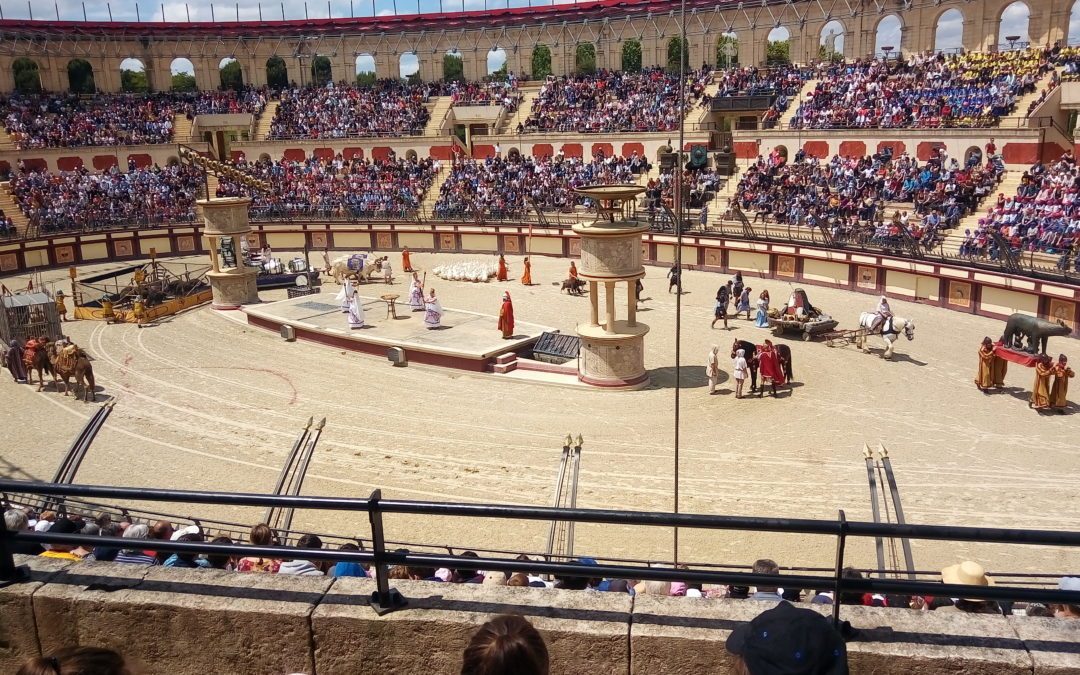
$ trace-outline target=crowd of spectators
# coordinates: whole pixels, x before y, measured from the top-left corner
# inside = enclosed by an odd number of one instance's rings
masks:
[[[443,83],[437,93],[441,96],[449,96],[455,106],[502,106],[506,112],[510,113],[517,110],[521,97],[517,80],[514,76],[509,75],[504,78],[495,78],[478,82],[461,82],[453,81]]]
[[[1018,98],[1034,91],[1039,78],[1053,67],[1050,49],[1027,49],[1000,53],[966,52],[958,55],[934,54],[912,54],[905,60],[874,59],[821,65],[816,76],[821,80],[800,104],[792,121],[792,126],[813,129],[858,128],[934,128],[990,126],[1012,111]]]
[[[41,148],[152,144],[170,143],[172,139],[174,115],[185,115],[190,118],[200,114],[223,113],[260,113],[265,106],[268,95],[266,90],[246,89],[242,91],[211,91],[140,94],[110,94],[82,95],[72,94],[12,95],[0,100],[0,119],[18,150]]]
[[[528,572],[492,572],[479,569],[476,552],[466,551],[456,555],[461,562],[453,568],[398,566],[389,568],[389,578],[441,583],[579,590],[700,598],[725,598],[778,603],[785,600],[794,603],[835,604],[833,588],[811,589],[784,587],[781,567],[772,559],[759,559],[750,567],[751,574],[779,576],[776,586],[704,585],[696,582],[631,580],[608,578],[583,573],[598,562],[588,556],[575,559],[582,567],[583,575],[546,577]],[[300,536],[282,555],[273,557],[184,554],[155,551],[153,545],[140,544],[128,547],[105,544],[94,547],[55,544],[17,543],[15,553],[71,560],[95,560],[170,567],[218,569],[249,573],[307,576],[368,577],[374,574],[359,562],[331,562],[308,558],[303,551],[327,548],[320,537],[311,533]],[[166,520],[149,523],[134,522],[128,515],[118,520],[104,512],[93,518],[12,507],[4,512],[5,526],[10,532],[32,531],[114,537],[137,540],[204,542],[208,537],[196,524],[178,529]],[[947,597],[867,594],[849,591],[840,598],[842,604],[913,609],[1006,614],[1013,613],[1013,603],[966,600],[958,601]],[[971,560],[941,570],[944,583],[982,585],[991,583],[982,566]],[[251,528],[246,543],[260,547],[280,546],[276,532],[263,522]],[[1049,611],[1063,618],[1080,619],[1080,607],[1060,604]],[[1058,587],[1064,590],[1080,590],[1080,578],[1061,578]],[[848,566],[841,575],[849,579],[863,578],[860,571]],[[1030,604],[1024,613],[1045,615],[1047,607]],[[360,550],[355,543],[343,543],[337,547],[344,552]],[[217,537],[212,543],[238,543],[227,537]],[[528,562],[531,558],[520,554],[516,560]]]
[[[1076,259],[1075,265],[1080,272],[1080,168],[1071,153],[1050,164],[1036,163],[1025,172],[1015,195],[999,194],[973,231],[965,230],[961,253],[966,256],[998,258],[1002,253],[997,247],[990,231],[995,229],[1014,252],[1040,252],[1059,256],[1059,266],[1068,269],[1070,258]]]
[[[745,67],[721,70],[716,73],[716,81],[719,87],[716,97],[776,95],[774,102],[762,117],[762,129],[772,129],[801,89],[811,71],[804,68],[788,65],[769,68]],[[704,96],[701,104],[706,105],[711,101],[711,97]]]
[[[518,132],[594,132],[671,131],[677,129],[681,121],[679,114],[680,76],[658,68],[649,68],[637,73],[601,70],[596,73],[557,77],[549,76],[539,92],[528,117]],[[710,69],[689,72],[685,82],[687,111],[700,101],[712,76]]]
[[[568,212],[576,205],[585,204],[587,200],[573,192],[573,188],[591,184],[636,183],[636,174],[645,169],[647,163],[643,158],[597,157],[590,161],[564,157],[561,151],[554,157],[534,158],[517,155],[509,157],[496,156],[481,160],[469,160],[456,163],[442,186],[433,214],[438,218],[471,218],[478,214],[490,219],[512,219],[524,217],[532,199],[543,211]]]
[[[399,80],[380,80],[371,86],[362,87],[343,84],[328,83],[324,86],[287,89],[279,93],[280,102],[270,128],[269,139],[310,138],[314,139],[374,136],[399,136],[421,134],[431,115],[425,105],[432,94],[438,92],[437,84],[412,84]]]
[[[131,165],[126,173],[114,168],[102,173],[93,173],[83,168],[54,174],[43,171],[22,171],[12,175],[10,189],[20,209],[27,215],[30,226],[43,233],[71,230],[103,229],[174,222],[191,222],[194,218],[194,202],[203,183],[202,172],[190,166],[172,165],[165,167],[136,168]]]
[[[964,167],[942,150],[928,162],[921,163],[906,153],[898,157],[886,154],[864,157],[842,157],[835,155],[827,162],[798,153],[792,162],[775,152],[768,157],[761,157],[746,170],[737,188],[738,205],[745,211],[754,211],[754,220],[827,229],[834,237],[895,246],[910,236],[929,247],[939,242],[943,231],[956,227],[964,216],[973,212],[1001,179],[1005,168],[998,155],[991,156],[986,164],[981,164],[975,155]],[[911,204],[911,211],[920,217],[917,224],[908,212],[894,208],[897,203]],[[887,204],[894,204],[891,215]]]
[[[439,170],[439,161],[428,158],[421,160],[394,159],[376,160],[357,158],[346,160],[340,154],[331,160],[311,158],[300,161],[262,159],[252,163],[242,160],[234,164],[238,169],[270,183],[271,191],[252,194],[251,214],[253,218],[288,218],[298,216],[355,218],[362,217],[408,217],[417,209]],[[216,197],[240,196],[244,192],[239,185],[220,179]]]

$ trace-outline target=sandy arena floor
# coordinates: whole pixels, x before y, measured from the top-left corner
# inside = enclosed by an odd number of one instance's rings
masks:
[[[81,483],[269,492],[297,431],[310,414],[328,422],[303,490],[308,494],[365,496],[378,487],[391,498],[550,504],[562,441],[567,433],[584,435],[579,503],[583,507],[665,510],[672,508],[675,296],[667,294],[663,268],[649,268],[641,320],[650,325],[646,364],[652,369],[652,387],[629,393],[603,392],[422,367],[392,368],[387,361],[281,339],[204,307],[147,328],[73,321],[66,330],[93,355],[99,387],[119,402],[78,474]],[[915,341],[902,340],[892,363],[856,350],[790,339],[797,386],[778,399],[735,400],[727,358],[721,396],[708,396],[703,366],[711,343],[725,356],[734,337],[761,341],[770,334],[738,319],[730,331],[709,329],[718,275],[691,272],[684,275],[682,355],[681,511],[698,513],[834,518],[842,508],[853,521],[871,519],[862,444],[889,447],[909,522],[1059,529],[1080,529],[1080,516],[1072,507],[1080,490],[1076,415],[1041,416],[1026,407],[1032,371],[1012,366],[1006,392],[985,396],[973,386],[977,344],[984,335],[1000,336],[1003,322],[895,300],[894,312],[917,321]],[[48,480],[93,407],[49,391],[39,393],[3,378],[1,475]],[[560,294],[552,283],[565,277],[566,260],[534,258],[534,286],[446,282],[428,275],[445,307],[496,314],[503,287],[512,291],[517,319],[570,330],[588,314],[588,300]],[[683,530],[680,560],[744,563],[766,555],[785,565],[831,564],[835,542],[828,538]],[[390,518],[388,539],[541,552],[546,538],[546,523]],[[1031,547],[914,542],[916,567],[930,570],[971,557],[998,571],[1069,571],[1080,567],[1080,552]],[[667,529],[578,526],[576,551],[594,555],[670,559],[672,535]],[[807,286],[810,300],[850,326],[877,301],[871,296]],[[364,515],[300,512],[294,525],[343,534],[369,533]],[[746,277],[755,294],[767,287],[776,306],[791,292],[787,283]],[[254,510],[208,508],[203,515],[253,523],[261,516]],[[849,543],[849,560],[865,567],[874,565],[871,540]],[[1079,342],[1056,338],[1050,348],[1080,358]],[[413,254],[414,265],[430,269],[450,255]],[[512,258],[511,274],[520,275],[520,258]],[[272,291],[263,300],[284,298],[284,291]],[[164,508],[187,514],[189,505]]]

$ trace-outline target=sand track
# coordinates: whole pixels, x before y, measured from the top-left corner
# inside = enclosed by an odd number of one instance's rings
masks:
[[[675,295],[667,295],[663,268],[650,268],[646,280],[647,366],[655,370],[652,388],[627,394],[571,389],[417,366],[393,369],[385,360],[290,342],[203,308],[147,328],[73,321],[66,330],[94,356],[98,384],[119,403],[79,473],[83,482],[267,492],[300,426],[311,414],[328,422],[304,488],[310,494],[366,496],[374,487],[395,498],[548,504],[565,433],[585,435],[579,498],[581,506],[665,510],[671,509]],[[1012,367],[1006,393],[983,395],[973,387],[975,351],[982,335],[1000,335],[1002,322],[894,300],[894,312],[916,319],[916,340],[900,342],[893,363],[854,350],[792,340],[797,387],[780,399],[735,400],[725,377],[721,396],[707,396],[702,367],[710,344],[718,344],[724,357],[734,337],[762,341],[770,333],[733,319],[731,331],[708,329],[718,275],[692,272],[684,276],[681,510],[691,512],[832,518],[843,508],[850,519],[870,519],[861,444],[884,442],[890,449],[910,522],[1080,529],[1080,515],[1066,507],[1080,491],[1075,416],[1040,416],[1026,408],[1030,370]],[[0,410],[7,440],[0,449],[0,474],[47,479],[93,407],[59,395],[4,382],[6,404]],[[494,314],[503,288],[511,290],[519,319],[569,329],[587,314],[588,300],[560,294],[550,283],[565,276],[565,260],[534,258],[535,287],[432,280],[447,307]],[[831,540],[780,535],[682,532],[682,558],[743,563],[765,554],[785,564],[827,564],[834,548]],[[391,539],[539,551],[546,524],[395,517],[389,523]],[[1026,547],[960,546],[939,542],[915,542],[916,564],[929,569],[972,555],[997,570],[1063,570],[1080,564],[1080,554]],[[668,530],[584,526],[577,529],[577,550],[602,555],[665,558],[671,554]],[[807,286],[811,299],[850,327],[874,297]],[[298,513],[296,525],[347,534],[367,532],[366,519],[358,514]],[[764,286],[781,305],[790,291],[787,283],[746,277],[755,294]],[[253,510],[221,508],[202,514],[249,522],[259,517]],[[872,542],[856,542],[849,550],[859,564],[872,565]],[[452,256],[414,254],[414,263],[429,269]],[[1076,341],[1055,339],[1050,348],[1077,355]]]

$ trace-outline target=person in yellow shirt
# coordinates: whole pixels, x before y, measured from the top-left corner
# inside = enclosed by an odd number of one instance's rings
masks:
[[[49,544],[47,550],[40,554],[40,557],[77,561],[82,559],[71,552],[78,547],[72,544]],[[67,518],[62,516],[57,516],[52,525],[47,532],[51,534],[74,534],[80,530],[79,526],[74,522]]]

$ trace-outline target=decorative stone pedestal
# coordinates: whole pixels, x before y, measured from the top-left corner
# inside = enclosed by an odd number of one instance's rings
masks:
[[[207,239],[207,247],[210,252],[212,270],[206,274],[213,292],[212,308],[223,310],[239,309],[241,305],[259,302],[256,283],[257,269],[243,265],[242,244],[250,231],[248,216],[249,198],[217,198],[196,201],[204,222],[203,234]]]
[[[581,339],[581,353],[579,379],[586,384],[610,388],[639,388],[648,384],[649,378],[644,365],[644,337],[650,328],[636,320],[636,281],[644,277],[641,238],[649,226],[625,219],[626,204],[633,201],[645,189],[637,185],[586,186],[575,190],[599,203],[597,220],[589,224],[574,225],[573,230],[581,239],[580,277],[588,282],[591,307],[589,322],[578,324],[577,332]],[[616,285],[625,282],[627,294],[626,320],[616,319]],[[600,285],[604,288],[604,316],[600,316]]]

